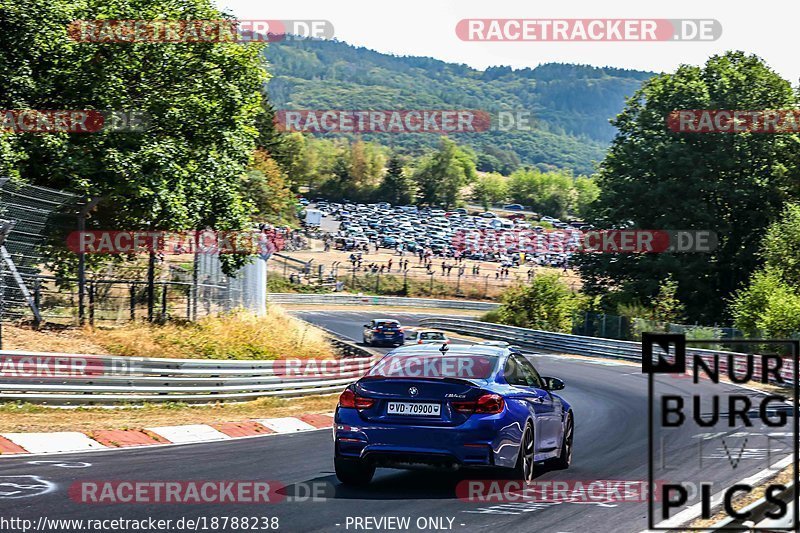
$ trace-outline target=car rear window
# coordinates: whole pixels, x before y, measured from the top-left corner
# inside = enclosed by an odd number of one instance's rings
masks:
[[[460,354],[444,355],[438,354],[423,354],[415,355],[393,354],[383,358],[368,372],[367,377],[406,378],[423,377],[432,378],[440,378],[487,379],[494,373],[498,360],[496,356],[472,354]]]
[[[446,338],[444,334],[440,332],[424,332],[420,334],[420,339],[425,340],[445,340]]]
[[[395,322],[387,321],[379,321],[377,322],[376,323],[376,327],[388,329],[394,329],[399,327],[399,323]]]

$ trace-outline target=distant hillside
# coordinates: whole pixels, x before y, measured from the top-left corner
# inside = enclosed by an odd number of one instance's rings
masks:
[[[400,57],[381,53],[337,41],[288,41],[268,46],[267,55],[273,76],[269,84],[269,94],[278,109],[439,109],[528,110],[538,123],[535,132],[499,132],[453,135],[460,142],[471,144],[480,155],[483,166],[494,164],[492,158],[505,162],[517,160],[543,168],[554,167],[570,168],[577,173],[591,173],[594,162],[601,160],[615,130],[607,121],[623,109],[625,97],[630,96],[652,73],[629,70],[554,63],[516,70],[506,67],[493,67],[481,72],[467,66],[423,57]],[[426,134],[372,134],[363,136],[415,155],[438,142],[437,136]]]

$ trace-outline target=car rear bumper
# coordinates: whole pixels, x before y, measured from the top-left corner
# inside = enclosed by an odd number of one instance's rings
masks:
[[[372,342],[379,344],[402,344],[404,341],[404,336],[402,335],[393,336],[381,335],[376,335],[372,337]]]
[[[372,422],[363,420],[355,409],[337,409],[333,429],[337,456],[368,460],[382,466],[404,466],[418,464],[442,466],[492,466],[513,467],[516,458],[519,442],[513,438],[514,433],[507,420],[501,417],[472,417],[463,425],[452,427],[425,426],[406,424],[388,424],[384,422]]]

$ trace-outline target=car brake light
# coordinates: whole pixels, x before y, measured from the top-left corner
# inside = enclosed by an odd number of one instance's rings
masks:
[[[372,399],[356,395],[350,388],[344,390],[339,399],[339,406],[346,408],[366,409],[374,406],[374,400]]]
[[[339,401],[339,406],[347,408],[355,408],[355,393],[349,389],[345,389],[340,396]]]
[[[504,401],[503,397],[497,394],[486,394],[477,399],[476,412],[478,413],[493,414],[500,413],[504,408]]]
[[[466,414],[470,414],[474,413],[475,409],[475,402],[465,402],[459,401],[457,402],[452,402],[451,405],[453,410],[457,412]]]
[[[496,414],[501,412],[504,408],[504,399],[499,394],[484,394],[475,401],[459,401],[451,403],[452,408],[457,412],[465,414],[471,414],[475,413],[482,414]]]
[[[358,409],[364,409],[371,408],[374,404],[374,399],[358,396],[356,394],[355,401],[355,407]]]

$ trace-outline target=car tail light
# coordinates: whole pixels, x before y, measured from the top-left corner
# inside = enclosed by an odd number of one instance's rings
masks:
[[[475,412],[476,402],[470,401],[460,401],[456,402],[452,402],[451,405],[453,410],[457,412],[467,414],[471,414]]]
[[[355,393],[349,389],[345,389],[340,396],[339,401],[339,406],[347,408],[355,408]]]
[[[477,399],[476,411],[477,413],[492,414],[500,413],[504,408],[504,401],[503,397],[497,394],[486,394]]]
[[[355,398],[355,407],[358,409],[366,409],[371,408],[374,404],[374,400],[370,398],[363,397],[356,395]]]
[[[496,414],[502,412],[504,408],[504,399],[499,394],[484,394],[475,401],[459,401],[451,403],[452,409],[457,412],[465,414],[471,414],[475,413],[482,414]]]
[[[339,399],[339,406],[347,408],[366,409],[371,407],[375,404],[373,399],[356,395],[350,388],[344,390]]]

